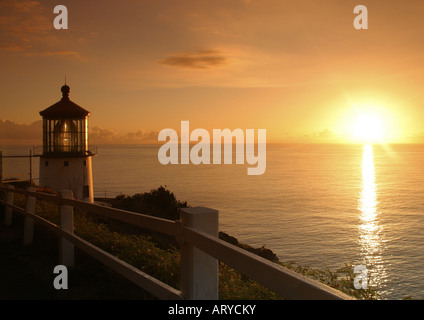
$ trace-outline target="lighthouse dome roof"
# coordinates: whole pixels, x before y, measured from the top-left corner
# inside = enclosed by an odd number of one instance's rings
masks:
[[[91,115],[91,113],[70,100],[69,95],[70,91],[70,87],[66,84],[60,88],[63,96],[61,100],[49,107],[40,112],[40,115],[44,118],[55,118],[53,119],[62,118],[84,118]]]

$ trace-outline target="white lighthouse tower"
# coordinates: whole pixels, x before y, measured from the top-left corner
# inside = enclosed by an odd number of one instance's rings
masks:
[[[70,89],[66,84],[61,89],[63,96],[60,101],[40,112],[43,119],[43,151],[40,157],[39,183],[41,187],[49,188],[56,192],[67,189],[72,191],[76,199],[93,202],[92,158],[95,154],[88,149],[88,118],[91,113],[71,101],[69,97]]]

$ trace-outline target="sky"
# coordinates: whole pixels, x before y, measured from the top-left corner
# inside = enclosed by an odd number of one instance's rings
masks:
[[[424,142],[423,73],[424,2],[420,0],[372,0],[368,1],[350,0],[166,0],[128,0],[124,1],[92,0],[0,0],[0,143],[13,143],[20,139],[34,139],[34,132],[41,134],[39,112],[61,99],[60,89],[66,78],[71,90],[69,98],[92,113],[89,120],[91,143],[157,141],[157,133],[164,128],[179,130],[181,121],[190,120],[190,129],[267,129],[267,142],[352,142],[355,138],[350,129],[359,116],[373,114],[384,128],[384,140],[390,142]],[[353,25],[355,6],[362,4],[368,8],[368,30],[356,30]],[[56,16],[52,11],[59,4],[68,8],[68,30],[56,30],[52,24]]]

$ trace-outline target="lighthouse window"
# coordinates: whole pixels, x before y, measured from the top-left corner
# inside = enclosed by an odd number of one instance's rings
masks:
[[[69,166],[69,161],[64,161],[64,166]]]
[[[45,166],[48,166],[49,162],[47,161],[45,161]]]
[[[84,166],[86,166],[86,160],[84,160],[83,163]]]

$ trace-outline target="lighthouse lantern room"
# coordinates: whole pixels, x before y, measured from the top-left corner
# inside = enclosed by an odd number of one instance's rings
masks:
[[[43,151],[40,157],[40,186],[49,188],[56,192],[67,189],[73,191],[74,197],[77,199],[93,202],[92,163],[92,156],[96,155],[88,149],[88,118],[91,113],[73,102],[69,99],[70,87],[65,84],[61,89],[63,97],[60,101],[40,112],[43,119]]]

